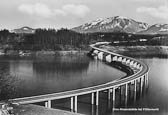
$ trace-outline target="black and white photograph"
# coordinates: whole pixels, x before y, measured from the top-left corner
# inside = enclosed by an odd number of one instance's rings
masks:
[[[0,0],[0,115],[168,115],[168,0]]]

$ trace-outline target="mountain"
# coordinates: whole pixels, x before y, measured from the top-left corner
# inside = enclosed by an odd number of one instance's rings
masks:
[[[157,24],[150,26],[147,30],[143,31],[137,33],[139,34],[168,34],[168,24]]]
[[[11,30],[12,33],[23,34],[31,34],[35,33],[35,29],[25,26],[26,27],[22,27],[18,29]]]
[[[121,32],[132,33],[136,33],[142,31],[147,30],[149,26],[147,23],[139,22],[136,21],[132,19],[126,18],[128,17],[114,16],[116,17],[112,17],[104,19],[101,18],[93,21],[89,23],[87,23],[78,27],[72,28],[72,30],[78,32],[82,33],[86,33],[103,32]]]

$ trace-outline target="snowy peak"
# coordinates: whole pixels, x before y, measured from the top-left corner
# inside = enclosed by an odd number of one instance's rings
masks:
[[[118,16],[114,16],[116,17],[104,18],[106,19],[100,18],[89,23],[87,23],[78,27],[73,28],[72,30],[77,31],[75,32],[85,33],[90,32],[88,33],[99,32],[121,32],[134,33],[144,30],[145,30],[150,26],[146,23],[141,22],[137,22],[132,19],[126,18],[128,17]]]

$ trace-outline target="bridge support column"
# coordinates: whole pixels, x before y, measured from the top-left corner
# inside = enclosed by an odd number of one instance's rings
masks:
[[[140,79],[140,95],[142,95],[143,85],[143,75]]]
[[[51,100],[49,100],[45,102],[45,107],[47,108],[51,108]]]
[[[143,78],[144,80],[144,89],[146,89],[146,73]]]
[[[48,105],[48,102],[45,102],[45,106],[47,109]]]
[[[73,111],[74,107],[73,109],[74,104],[73,97],[71,97],[71,111]]]
[[[117,58],[119,57],[115,56],[112,58],[112,61],[117,61]]]
[[[73,96],[75,97],[71,97],[71,111],[73,111],[77,112],[77,96]]]
[[[94,50],[93,53],[98,54],[100,52],[98,50]]]
[[[91,93],[91,103],[93,106],[95,98],[94,97],[94,93],[95,92]]]
[[[51,108],[51,100],[48,100],[48,108]]]
[[[130,66],[133,66],[134,62],[135,61],[131,61],[130,64]]]
[[[134,82],[134,104],[136,100],[136,94],[137,88],[136,90],[137,84],[136,80],[137,81],[136,79]]]
[[[136,91],[137,83],[135,79],[134,84],[134,91],[136,94]]]
[[[99,52],[98,54],[98,58],[99,60],[103,60],[103,52]]]
[[[108,99],[110,100],[111,99],[111,95],[112,89],[108,89]]]
[[[113,87],[112,91],[113,95],[112,100],[113,101],[112,106],[112,112],[114,110],[115,106],[115,87]]]
[[[107,55],[106,57],[106,61],[110,63],[112,61],[111,56],[112,55]]]
[[[99,91],[96,91],[96,106],[98,106],[99,102]]]
[[[136,61],[133,65],[134,68],[137,68],[137,63]]]
[[[119,57],[118,60],[120,62],[122,62],[122,57]]]
[[[115,88],[114,86],[112,93],[113,91],[113,103],[115,100]]]
[[[77,112],[77,96],[73,97],[75,98],[74,111]]]
[[[128,93],[128,83],[126,83],[125,88],[125,96],[127,99]]]
[[[128,83],[126,83],[125,88],[125,106],[127,106],[128,94]]]
[[[126,58],[125,57],[122,61],[122,63],[125,63],[126,62]]]
[[[140,69],[140,64],[137,64],[137,69]]]
[[[149,81],[148,78],[149,80],[148,74],[147,72],[146,75],[146,88],[148,88],[149,82]]]
[[[126,62],[126,64],[130,64],[130,60],[128,59]]]

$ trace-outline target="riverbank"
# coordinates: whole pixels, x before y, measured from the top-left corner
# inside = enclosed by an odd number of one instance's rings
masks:
[[[61,56],[68,55],[84,55],[88,53],[88,51],[86,50],[81,50],[77,51],[79,50],[64,51],[48,51],[44,50],[38,51],[29,51],[15,50],[10,50],[4,53],[3,50],[2,52],[1,50],[0,55],[15,56],[22,56],[20,57],[29,56],[48,56],[57,55]]]
[[[125,55],[133,57],[154,57],[167,58],[168,56],[168,46],[119,46],[103,45],[105,46],[101,46],[101,48],[107,49],[114,52]]]
[[[13,115],[82,115],[82,114],[70,112],[69,111],[61,110],[58,109],[46,108],[42,106],[31,104],[27,104],[25,105],[11,105],[10,108],[13,108],[10,113]]]

